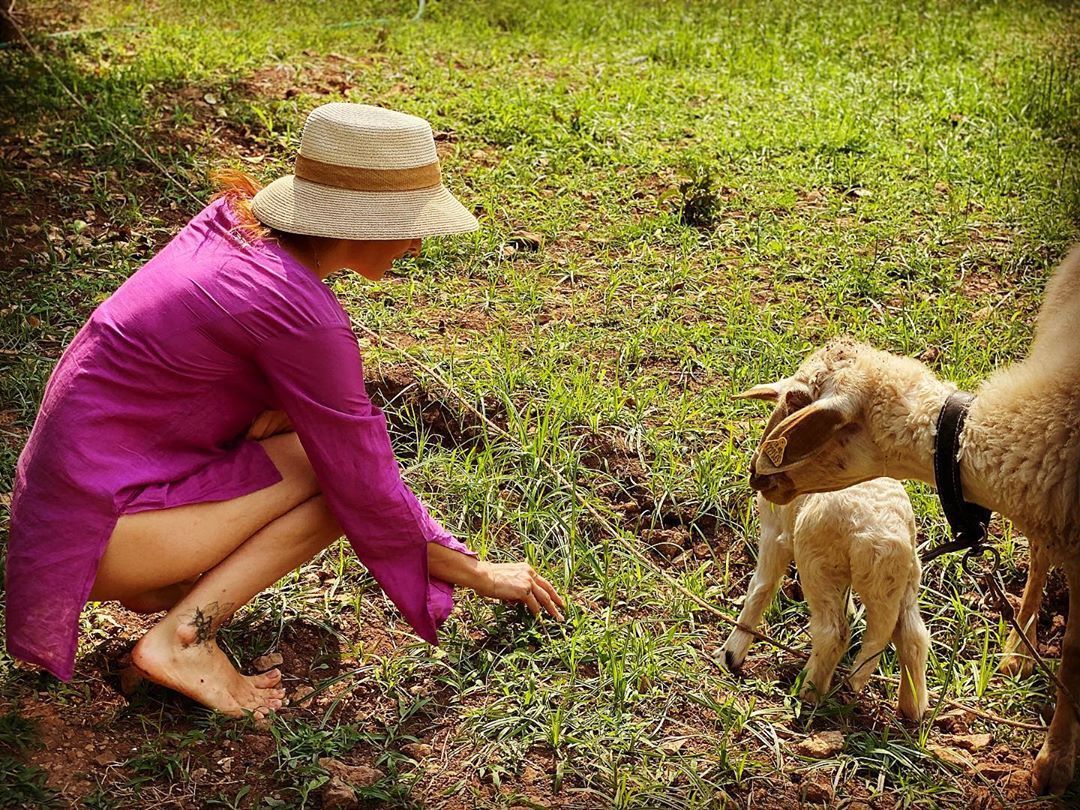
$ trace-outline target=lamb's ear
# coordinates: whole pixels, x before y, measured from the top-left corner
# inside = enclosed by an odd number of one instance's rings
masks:
[[[817,452],[842,428],[851,421],[838,398],[831,397],[814,403],[793,413],[770,431],[760,444],[759,450],[771,463],[774,468],[781,468],[805,459]]]
[[[773,384],[761,384],[739,393],[733,395],[733,399],[751,399],[772,402],[777,401],[780,395],[780,386],[778,382]]]

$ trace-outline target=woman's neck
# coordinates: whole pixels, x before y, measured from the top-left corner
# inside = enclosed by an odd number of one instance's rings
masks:
[[[319,245],[319,238],[294,234],[283,234],[278,241],[282,248],[299,263],[306,267],[321,280],[325,280],[333,271],[324,268],[320,260]]]

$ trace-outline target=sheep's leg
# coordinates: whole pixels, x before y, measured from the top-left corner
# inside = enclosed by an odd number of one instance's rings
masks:
[[[899,658],[901,681],[898,700],[899,711],[903,716],[916,721],[922,718],[928,708],[926,676],[929,642],[929,634],[919,611],[916,586],[905,593],[893,638]]]
[[[1055,712],[1043,746],[1036,759],[1033,774],[1033,785],[1039,793],[1062,793],[1072,780],[1075,764],[1075,746],[1078,727],[1074,706],[1066,693],[1058,689]],[[1062,647],[1062,659],[1058,674],[1063,686],[1073,695],[1080,696],[1080,567],[1073,565],[1066,571],[1070,593],[1068,621]]]
[[[876,670],[881,654],[888,645],[897,627],[900,610],[900,599],[890,594],[878,594],[878,600],[864,600],[867,625],[858,656],[856,657],[849,680],[852,690],[857,693],[862,691],[871,676]]]
[[[812,568],[800,569],[804,593],[810,610],[811,655],[806,667],[806,675],[800,695],[802,699],[813,702],[821,700],[828,693],[833,675],[840,659],[848,647],[850,636],[850,626],[846,612],[847,593],[846,585],[821,575]]]
[[[1030,561],[1028,578],[1025,586],[1017,619],[1033,647],[1037,647],[1037,633],[1038,615],[1045,589],[1045,585],[1050,565],[1042,549],[1042,544],[1032,538],[1029,548]],[[1019,634],[1013,629],[1005,643],[1000,670],[1003,674],[1027,678],[1032,674],[1034,663],[1028,648],[1023,642]]]
[[[729,671],[738,672],[755,637],[747,630],[756,629],[766,609],[771,602],[782,579],[793,559],[792,545],[783,542],[780,532],[768,530],[763,527],[759,544],[758,562],[746,595],[738,620],[740,626],[731,632],[724,646],[724,660]]]

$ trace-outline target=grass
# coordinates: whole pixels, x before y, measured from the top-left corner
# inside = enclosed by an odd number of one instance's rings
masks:
[[[413,4],[232,4],[206,1],[141,7],[111,2],[39,9],[27,26],[52,67],[90,106],[80,113],[24,50],[0,49],[4,208],[0,323],[1,491],[10,491],[14,463],[53,363],[90,311],[197,210],[105,121],[141,142],[200,199],[208,196],[207,169],[227,162],[269,179],[288,170],[306,110],[329,99],[374,102],[428,117],[437,131],[449,185],[482,219],[477,235],[430,243],[380,286],[337,277],[332,286],[355,318],[433,368],[510,433],[511,441],[476,428],[447,394],[421,374],[406,388],[384,384],[408,368],[398,352],[364,341],[368,375],[386,402],[407,478],[449,528],[488,559],[530,559],[574,602],[565,626],[532,623],[515,610],[462,597],[437,653],[413,639],[348,552],[336,547],[256,600],[222,640],[240,662],[282,646],[296,652],[295,680],[318,691],[264,734],[215,720],[153,689],[124,702],[101,679],[111,655],[136,635],[123,614],[104,607],[84,614],[85,655],[72,685],[49,683],[0,658],[0,703],[61,707],[99,749],[123,731],[135,746],[106,767],[80,753],[74,783],[58,780],[58,759],[20,745],[12,783],[100,806],[169,802],[242,807],[317,806],[327,778],[320,756],[372,764],[384,777],[360,792],[367,801],[417,805],[678,807],[800,801],[814,784],[841,799],[920,807],[966,805],[994,789],[1015,800],[1008,777],[942,763],[933,746],[956,747],[948,726],[907,729],[893,720],[894,688],[878,684],[857,708],[833,699],[813,711],[792,698],[799,662],[760,643],[752,649],[748,677],[736,682],[713,662],[727,630],[628,552],[674,529],[686,552],[653,559],[697,595],[732,612],[752,570],[755,532],[744,475],[761,414],[729,399],[732,392],[789,372],[812,346],[840,333],[921,358],[965,388],[1024,351],[1047,272],[1079,233],[1077,10],[1063,3],[670,3],[430,2],[417,22]],[[922,605],[932,636],[930,687],[1009,718],[1031,722],[1050,697],[1043,679],[1011,680],[993,674],[1006,629],[981,603],[956,561],[945,559],[926,572]],[[993,732],[994,744],[969,758],[1022,770],[1040,734],[968,718],[962,724]],[[805,649],[805,607],[788,587],[767,616],[769,633]],[[793,754],[794,741],[828,728],[846,732],[844,750],[818,762]],[[946,528],[930,492],[912,486],[922,541],[939,541]],[[1018,592],[1026,566],[1026,541],[1001,526],[1007,583]],[[601,532],[580,506],[578,495],[623,514],[621,537]],[[540,251],[504,249],[520,229],[544,237]],[[1061,640],[1049,617],[1064,604],[1051,593],[1041,637],[1052,646]],[[419,739],[435,750],[417,763],[401,747]],[[432,406],[450,416],[450,429],[429,419]],[[232,756],[243,780],[220,763]],[[898,675],[890,652],[881,671]]]

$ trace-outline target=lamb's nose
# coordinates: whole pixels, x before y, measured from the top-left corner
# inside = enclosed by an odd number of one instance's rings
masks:
[[[775,486],[775,479],[769,475],[760,475],[753,471],[751,471],[749,479],[750,486],[756,491],[763,492]]]

